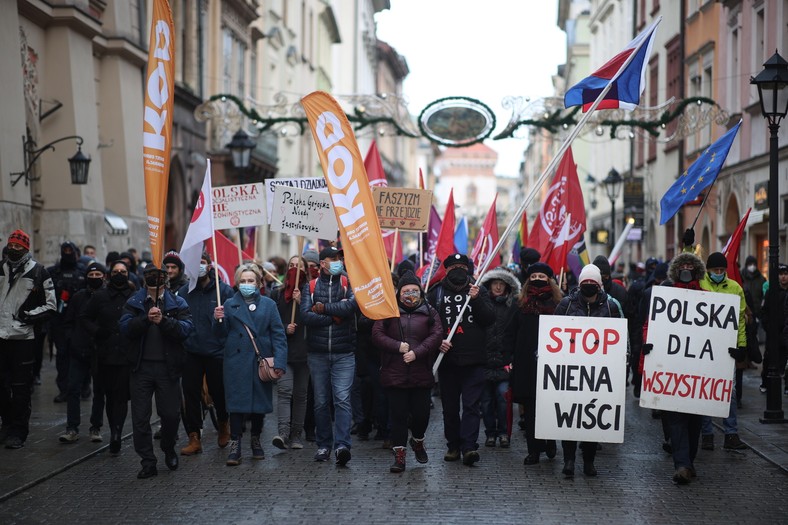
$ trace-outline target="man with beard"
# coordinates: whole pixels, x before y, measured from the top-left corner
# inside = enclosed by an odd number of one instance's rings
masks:
[[[466,255],[457,253],[449,256],[443,262],[447,275],[430,294],[430,301],[440,315],[446,338],[468,296],[470,300],[451,341],[444,339],[439,350],[446,355],[439,369],[439,380],[443,407],[444,429],[448,450],[444,457],[444,461],[458,461],[461,456],[464,464],[470,467],[480,459],[477,451],[480,420],[480,400],[485,382],[485,367],[487,360],[485,345],[487,327],[495,322],[495,313],[486,288],[472,284],[471,265]]]

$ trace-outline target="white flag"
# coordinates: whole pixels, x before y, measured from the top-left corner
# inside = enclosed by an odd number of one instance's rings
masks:
[[[189,279],[189,293],[196,287],[199,274],[199,267],[202,254],[204,241],[212,236],[213,232],[212,194],[210,160],[208,159],[204,181],[186,234],[180,252],[180,257],[184,264],[184,272]]]

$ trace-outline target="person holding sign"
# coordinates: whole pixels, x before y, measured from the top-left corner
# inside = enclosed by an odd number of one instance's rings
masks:
[[[506,330],[504,346],[512,349],[513,358],[510,382],[512,389],[513,401],[521,403],[524,407],[525,432],[528,450],[528,454],[524,460],[524,465],[533,465],[538,463],[541,452],[545,452],[548,458],[554,458],[556,451],[555,440],[536,440],[535,435],[537,376],[537,362],[539,319],[541,315],[552,315],[563,297],[554,278],[553,270],[547,264],[538,262],[529,265],[525,272],[525,281],[517,302],[512,308],[515,312]]]
[[[583,268],[578,278],[579,286],[560,302],[555,311],[555,315],[586,317],[606,317],[619,318],[623,316],[617,302],[611,300],[602,288],[603,284],[600,270],[597,266],[590,264]],[[584,474],[591,477],[596,476],[597,472],[594,463],[597,447],[597,442],[581,442],[579,446],[582,451],[584,464],[583,469]],[[577,442],[573,441],[563,440],[562,445],[564,460],[564,466],[561,472],[567,477],[574,477]]]

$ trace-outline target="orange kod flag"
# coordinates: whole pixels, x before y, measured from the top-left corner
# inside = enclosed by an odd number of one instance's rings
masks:
[[[164,229],[170,161],[174,94],[175,52],[174,42],[175,34],[170,6],[168,0],[154,0],[151,25],[148,62],[145,87],[143,134],[143,161],[147,212],[152,259],[157,265],[161,264],[163,256]]]
[[[381,233],[363,160],[351,126],[344,112],[330,95],[321,91],[316,91],[301,99],[316,145],[336,214],[350,282],[361,312],[368,318],[376,320],[400,316]]]

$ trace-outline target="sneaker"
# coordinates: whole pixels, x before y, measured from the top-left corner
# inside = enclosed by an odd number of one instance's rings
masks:
[[[504,434],[504,435],[499,436],[499,443],[501,448],[509,448],[510,446],[510,441],[508,435]]]
[[[241,457],[240,440],[231,439],[229,443],[230,448],[230,452],[226,461],[226,466],[238,466],[241,462]]]
[[[95,443],[99,443],[103,441],[103,439],[100,430],[94,427],[90,429],[89,433],[90,441]]]
[[[759,387],[760,394],[761,393],[766,393],[767,391],[766,385],[762,384]]]
[[[477,462],[478,462],[480,458],[479,453],[474,450],[465,452],[462,456],[462,460],[463,464],[467,466],[471,466]]]
[[[287,444],[284,438],[283,439],[280,435],[276,435],[273,439],[272,441],[272,445],[279,449],[283,450],[288,448]]]
[[[713,434],[706,434],[702,435],[701,442],[701,449],[703,450],[714,451],[714,438]],[[727,435],[726,438],[727,441]]]
[[[426,452],[423,439],[418,440],[411,438],[409,443],[415,455],[417,462],[424,464],[428,462],[428,456]]]
[[[79,439],[78,432],[72,429],[67,431],[59,436],[59,442],[68,444],[76,442]]]
[[[299,450],[305,448],[299,432],[295,434],[291,434],[290,439],[290,448],[295,450]]]
[[[9,436],[5,441],[4,445],[6,449],[20,449],[24,447],[24,440],[16,436]]]
[[[349,449],[341,445],[335,452],[336,464],[340,466],[345,466],[351,458],[351,454]]]
[[[491,437],[487,437],[485,441],[485,446],[488,447],[495,447],[496,445],[496,437],[492,436]]]
[[[251,441],[252,459],[259,460],[265,459],[265,455],[260,440],[260,436],[251,436]]]
[[[394,457],[394,461],[390,468],[390,473],[402,473],[405,469],[406,451],[405,447],[399,446],[393,448]]]
[[[679,467],[676,471],[673,477],[673,483],[680,485],[685,485],[690,483],[692,475],[690,470],[685,467]]]
[[[316,453],[314,457],[314,460],[319,462],[323,462],[328,461],[330,457],[330,453],[329,449],[325,448],[319,448]]]
[[[456,461],[460,459],[460,451],[455,449],[455,450],[449,449],[444,456],[444,461],[448,462],[452,462]]]
[[[737,434],[726,434],[724,439],[724,443],[723,448],[727,450],[744,450],[748,448],[746,444],[742,442]]]

